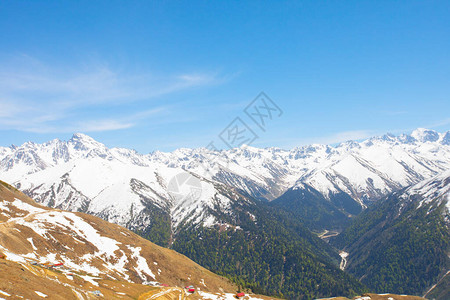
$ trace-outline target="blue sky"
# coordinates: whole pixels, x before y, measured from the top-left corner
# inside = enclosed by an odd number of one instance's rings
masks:
[[[276,146],[286,148],[312,143],[332,143],[390,132],[395,133],[408,132],[420,126],[445,131],[450,128],[450,1],[149,1],[1,1],[0,7],[0,145],[20,144],[28,140],[42,142],[55,138],[66,140],[75,132],[83,132],[110,146],[129,147],[145,153],[158,149],[166,152],[176,148],[205,146],[219,135],[235,117],[240,117],[260,137],[252,144],[259,147]],[[265,132],[254,125],[243,110],[263,90],[282,110],[284,114],[268,122]]]

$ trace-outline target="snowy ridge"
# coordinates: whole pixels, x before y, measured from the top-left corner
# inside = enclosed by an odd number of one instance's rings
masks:
[[[425,180],[419,183],[408,188],[401,196],[404,199],[408,199],[419,196],[420,198],[417,208],[418,209],[427,204],[433,203],[433,208],[440,206],[444,201],[446,208],[447,212],[445,213],[450,214],[450,170],[449,170],[430,179]]]
[[[431,177],[450,169],[450,132],[440,133],[425,129],[417,129],[410,135],[393,136],[389,134],[359,142],[346,142],[334,147],[316,144],[287,150],[276,148],[261,149],[248,146],[228,150],[212,151],[204,148],[194,149],[181,148],[169,153],[157,151],[149,154],[140,154],[133,150],[118,148],[110,149],[84,134],[76,134],[68,141],[53,140],[43,144],[28,142],[19,147],[0,148],[0,176],[44,205],[72,211],[86,212],[132,229],[144,229],[152,223],[149,212],[157,210],[170,216],[174,230],[182,224],[190,223],[211,226],[219,222],[211,212],[219,209],[221,213],[232,215],[232,202],[246,200],[238,194],[246,194],[255,198],[273,200],[291,188],[300,188],[306,184],[318,191],[326,198],[338,193],[346,193],[363,207],[371,200],[378,199],[389,193]],[[170,185],[172,180],[180,176],[194,176],[199,183],[199,195],[191,197],[192,188],[188,186],[180,189],[181,196],[174,197]]]
[[[341,144],[335,148],[327,149],[327,159],[321,159],[322,164],[301,176],[297,184],[306,183],[322,193],[326,197],[331,194],[343,191],[362,204],[367,200],[380,198],[391,192],[418,182],[424,179],[429,178],[450,168],[450,148],[442,143],[444,135],[433,131],[430,135],[439,137],[438,139],[425,136],[422,133],[420,140],[415,139],[414,136],[419,137],[417,132],[425,131],[418,128],[411,136],[403,135],[397,137],[390,135],[372,138],[360,143],[351,142]]]

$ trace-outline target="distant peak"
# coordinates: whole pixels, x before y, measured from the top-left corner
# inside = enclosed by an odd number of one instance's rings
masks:
[[[74,133],[72,137],[72,140],[94,140],[94,139],[87,135],[82,133]]]
[[[411,135],[423,134],[429,131],[433,131],[432,130],[424,128],[418,128],[414,130]]]
[[[447,131],[443,136],[441,143],[444,145],[450,145],[450,131]]]
[[[436,131],[428,129],[422,128],[418,128],[411,133],[411,136],[420,142],[434,142],[438,140],[439,139],[439,135]]]
[[[401,134],[398,138],[399,141],[405,144],[413,144],[416,140],[416,139],[409,135],[405,134]]]
[[[105,146],[101,143],[96,141],[96,140],[89,136],[85,134],[79,133],[75,133],[69,141],[69,143],[74,145],[75,149],[84,150],[92,149],[93,148],[104,148]]]
[[[395,141],[397,137],[391,133],[385,133],[387,134],[375,136],[371,138],[368,139],[368,141],[373,142],[380,141],[389,142],[393,142]]]
[[[360,144],[358,142],[351,140],[343,142],[342,142],[337,145],[337,147],[352,149],[353,148],[359,148],[360,146]]]
[[[253,151],[257,151],[260,149],[255,147],[254,147],[247,144],[242,144],[239,148],[243,150]]]

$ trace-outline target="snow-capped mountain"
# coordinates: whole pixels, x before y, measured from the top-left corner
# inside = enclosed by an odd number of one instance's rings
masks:
[[[231,210],[233,201],[250,201],[244,194],[255,198],[271,200],[277,198],[290,189],[301,189],[305,184],[329,200],[336,194],[344,194],[363,208],[369,200],[377,199],[391,192],[433,176],[450,168],[450,157],[449,132],[441,133],[424,129],[417,129],[410,135],[393,136],[388,134],[361,142],[347,142],[334,147],[326,145],[313,145],[287,150],[272,148],[260,149],[248,146],[228,150],[212,151],[204,148],[194,149],[183,148],[167,153],[157,151],[149,154],[140,154],[133,150],[120,148],[109,148],[86,135],[76,134],[68,141],[55,140],[42,144],[28,142],[20,146],[0,147],[0,176],[45,205],[68,210],[86,212],[135,230],[143,230],[152,224],[155,211],[164,215],[174,232],[182,224],[189,223],[211,225],[219,222],[218,214],[234,214]]]
[[[389,134],[379,137],[375,137],[359,143],[355,142],[349,142],[343,143],[334,148],[330,147],[324,148],[325,154],[318,160],[320,164],[304,173],[291,188],[275,200],[272,204],[293,213],[299,218],[305,221],[309,228],[320,231],[324,229],[341,230],[349,222],[351,217],[360,213],[365,207],[386,195],[450,169],[449,159],[450,149],[446,142],[450,132],[442,134],[426,129],[417,129],[410,135],[403,134],[397,137]]]
[[[239,196],[229,192],[225,185],[197,175],[183,168],[179,161],[187,159],[193,150],[181,157],[183,150],[177,150],[172,155],[180,158],[169,157],[174,161],[168,162],[163,152],[152,155],[141,155],[132,150],[115,148],[109,149],[84,134],[75,134],[68,142],[56,140],[43,144],[27,143],[19,147],[2,148],[1,152],[6,154],[0,163],[2,169],[1,176],[46,206],[72,211],[87,212],[109,221],[143,233],[153,225],[155,215],[167,215],[170,227],[175,231],[180,224],[191,223],[197,224],[203,222],[207,225],[216,222],[210,211],[226,212],[233,201],[237,201]],[[223,190],[227,190],[227,196],[223,196]],[[184,178],[188,178],[187,182],[180,182]],[[200,194],[191,194],[194,190]]]
[[[432,178],[425,180],[406,189],[400,196],[402,200],[398,213],[401,214],[408,202],[417,202],[416,210],[427,206],[429,207],[428,214],[442,205],[444,205],[446,209],[442,211],[446,216],[446,220],[450,222],[450,170],[448,170]]]
[[[449,169],[450,165],[450,148],[445,144],[444,135],[431,130],[417,129],[410,135],[395,136],[388,134],[381,137],[375,137],[359,143],[351,142],[343,143],[335,148],[331,148],[327,157],[323,159],[321,164],[301,176],[296,186],[307,184],[319,191],[325,196],[342,191],[349,195],[363,205],[368,200],[377,199],[395,190],[415,183]]]

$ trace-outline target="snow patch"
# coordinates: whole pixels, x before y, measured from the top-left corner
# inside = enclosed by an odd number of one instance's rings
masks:
[[[41,292],[37,291],[34,292],[39,296],[44,298],[49,297],[47,295]]]
[[[10,294],[1,290],[0,289],[0,294],[4,295],[5,296],[12,296]]]
[[[137,267],[135,267],[135,269],[139,276],[144,282],[148,281],[146,274],[154,279],[156,279],[155,275],[154,274],[149,267],[145,258],[140,255],[141,247],[133,247],[129,245],[127,245],[128,249],[132,252],[132,258],[136,260]]]
[[[37,250],[37,249],[34,244],[33,241],[34,240],[30,237],[31,238],[27,238],[27,239],[31,245],[33,249],[33,250]]]
[[[38,234],[47,238],[49,230],[57,228],[57,230],[66,229],[67,231],[76,233],[81,238],[95,246],[98,250],[95,255],[98,256],[105,254],[109,257],[113,257],[115,256],[114,252],[119,249],[118,244],[121,244],[113,239],[106,237],[100,235],[97,230],[81,218],[72,213],[66,212],[47,212],[35,215],[33,220],[29,222],[22,220],[18,220],[17,223],[32,229]]]
[[[19,209],[19,210],[26,211],[29,213],[40,213],[45,211],[47,211],[41,208],[37,207],[36,207],[24,202],[19,199],[15,198],[15,200],[10,204],[12,205]]]
[[[99,286],[98,282],[94,281],[101,278],[99,278],[87,275],[79,275],[81,278],[88,282],[92,284],[92,285]]]

